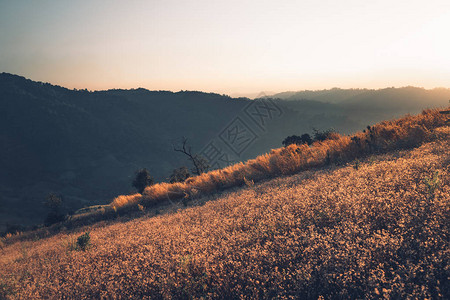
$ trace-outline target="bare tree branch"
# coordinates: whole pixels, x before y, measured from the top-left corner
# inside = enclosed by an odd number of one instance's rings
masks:
[[[187,138],[183,137],[182,139],[182,143],[181,147],[177,148],[178,147],[173,146],[174,151],[182,153],[186,155],[191,161],[194,166],[194,170],[192,171],[197,175],[201,175],[208,167],[200,158],[198,154],[192,154],[192,149],[188,142]]]

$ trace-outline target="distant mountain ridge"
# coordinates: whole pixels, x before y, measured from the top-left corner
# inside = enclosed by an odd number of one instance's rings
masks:
[[[147,167],[158,182],[166,180],[173,169],[188,164],[186,158],[173,151],[173,145],[184,136],[188,138],[196,153],[212,140],[219,139],[221,132],[236,120],[243,121],[255,134],[253,141],[237,159],[246,160],[279,147],[286,136],[296,134],[311,133],[313,128],[324,129],[332,127],[345,134],[360,130],[369,124],[399,116],[406,113],[417,113],[426,107],[447,105],[450,92],[409,89],[398,89],[374,91],[365,91],[348,100],[324,101],[333,98],[333,91],[323,91],[321,95],[312,93],[310,99],[290,99],[270,99],[282,112],[262,129],[246,117],[246,108],[254,102],[246,98],[234,98],[224,95],[191,91],[172,92],[168,91],[151,91],[144,89],[95,91],[73,90],[47,83],[36,82],[17,75],[0,73],[0,221],[0,231],[7,223],[19,223],[30,224],[42,222],[46,212],[42,204],[43,199],[49,191],[63,194],[66,210],[74,210],[89,205],[106,203],[119,194],[126,194],[132,191],[131,182],[136,169]],[[335,99],[343,99],[352,93],[338,90]],[[395,97],[410,105],[399,105],[393,101]]]
[[[272,97],[287,100],[301,100],[305,99],[331,103],[338,103],[345,99],[361,94],[370,90],[366,89],[347,89],[333,88],[328,90],[318,90],[312,91],[308,90],[300,91],[291,91],[279,93],[272,95]]]
[[[278,93],[271,96],[273,98],[277,98],[285,100],[304,100],[302,99],[313,100],[327,103],[342,104],[346,104],[355,103],[375,97],[379,100],[384,99],[384,101],[393,101],[399,104],[408,106],[420,103],[422,104],[425,99],[430,102],[431,105],[443,105],[443,98],[450,98],[450,89],[444,88],[425,89],[411,86],[399,88],[367,89],[344,89],[336,88],[325,90],[288,92]]]

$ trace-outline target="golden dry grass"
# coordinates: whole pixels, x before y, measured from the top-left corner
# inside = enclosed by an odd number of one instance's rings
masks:
[[[19,242],[3,246],[0,253],[0,295],[13,299],[53,299],[142,298],[165,299],[210,298],[247,299],[276,297],[281,299],[356,298],[376,299],[381,298],[450,298],[448,286],[449,268],[450,184],[450,127],[442,127],[433,131],[434,140],[416,149],[397,151],[365,158],[357,165],[333,166],[314,171],[305,171],[289,177],[282,177],[226,193],[202,206],[190,208],[173,214],[141,218],[100,228],[85,228],[70,235],[62,233],[46,239]],[[90,229],[93,247],[86,252],[69,250],[68,242]],[[263,173],[273,170],[271,154],[257,159]],[[340,149],[347,139],[343,137],[327,144],[326,149]],[[245,167],[250,168],[254,162],[249,162]],[[298,171],[297,166],[289,170]],[[308,164],[318,164],[313,160]],[[223,176],[233,176],[230,172]]]
[[[433,138],[433,129],[445,125],[446,117],[437,110],[425,110],[422,114],[415,116],[406,116],[397,120],[381,122],[364,132],[360,132],[352,136],[343,136],[335,134],[323,142],[316,142],[310,147],[306,145],[291,145],[285,148],[274,149],[270,153],[262,155],[245,163],[239,163],[226,168],[212,171],[189,179],[182,183],[159,183],[146,188],[143,194],[125,195],[117,197],[110,205],[116,209],[135,207],[138,203],[148,206],[154,206],[162,203],[179,199],[189,195],[204,195],[231,187],[241,186],[245,184],[245,180],[256,182],[284,175],[291,175],[301,171],[323,166],[332,163],[344,163],[359,157],[376,153],[381,153],[397,149],[414,147]]]

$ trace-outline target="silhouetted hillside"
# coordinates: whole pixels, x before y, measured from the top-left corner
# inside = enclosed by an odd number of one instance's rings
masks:
[[[45,217],[46,211],[42,203],[47,193],[51,191],[63,195],[64,211],[75,210],[85,206],[110,202],[117,195],[130,193],[132,177],[137,169],[146,167],[158,182],[166,180],[173,169],[184,165],[189,166],[185,158],[172,150],[173,144],[178,142],[182,136],[187,137],[196,153],[213,143],[228,156],[230,163],[249,159],[278,147],[286,136],[294,134],[311,133],[313,128],[324,129],[332,127],[345,134],[360,130],[373,123],[408,112],[417,113],[422,107],[448,104],[448,90],[428,91],[413,88],[388,90],[405,103],[413,98],[411,106],[392,105],[392,101],[383,101],[387,92],[365,91],[356,98],[325,103],[323,97],[291,101],[262,99],[255,101],[244,98],[232,98],[225,95],[187,91],[176,92],[162,91],[151,91],[143,89],[98,91],[72,90],[46,83],[35,82],[16,75],[1,73],[0,78],[0,209],[1,228],[7,223],[28,224],[41,223]],[[233,149],[223,143],[224,137],[237,122],[247,128],[252,135],[250,142],[241,149]],[[427,105],[428,93],[439,93],[432,105]],[[322,91],[332,100],[334,95]],[[215,167],[225,167],[223,161]],[[425,102],[419,102],[420,97],[424,97]]]
[[[366,92],[370,90],[366,89],[345,89],[334,88],[327,90],[320,90],[312,91],[308,90],[300,91],[291,91],[279,93],[272,95],[272,97],[287,100],[306,100],[304,99],[312,100],[329,103],[339,103],[343,101],[352,97],[357,96]]]
[[[64,195],[66,204],[72,209],[104,201],[120,193],[130,190],[131,177],[136,169],[144,166],[149,168],[157,179],[161,180],[167,177],[172,168],[186,163],[183,158],[172,152],[172,144],[182,136],[188,137],[197,150],[205,139],[213,137],[230,118],[241,110],[246,101],[215,94],[195,92],[183,92],[175,93],[163,91],[158,92],[141,89],[125,91],[117,90],[96,92],[76,91],[31,81],[14,75],[2,74],[0,78],[0,180],[2,215],[8,210],[8,215],[19,215],[23,218],[34,218],[36,222],[42,215],[41,202],[47,192],[54,191]],[[37,209],[27,213],[27,209],[32,206]]]
[[[327,90],[289,92],[285,92],[272,95],[271,97],[280,99],[293,101],[298,100],[311,100],[328,103],[340,104],[347,106],[358,103],[359,107],[370,106],[373,108],[391,110],[394,108],[401,108],[406,110],[413,109],[420,109],[424,108],[424,104],[429,107],[445,106],[450,98],[450,89],[442,88],[437,88],[430,90],[409,86],[400,88],[388,88],[376,90],[370,89],[345,89],[335,88]]]
[[[430,108],[443,107],[447,105],[450,98],[450,89],[438,88],[430,90],[414,87],[404,87],[402,88],[388,88],[376,90],[366,89],[343,89],[335,88],[328,90],[289,92],[276,94],[270,97],[286,100],[285,105],[290,108],[299,111],[298,104],[307,102],[310,103],[316,102],[315,106],[310,106],[307,108],[316,108],[312,111],[307,112],[303,109],[299,109],[304,113],[313,113],[320,117],[319,109],[322,115],[328,113],[335,115],[348,116],[351,120],[360,125],[365,124],[372,124],[384,120],[395,118],[401,115],[419,113],[422,109]],[[337,124],[335,128],[339,128],[339,120],[336,120]]]

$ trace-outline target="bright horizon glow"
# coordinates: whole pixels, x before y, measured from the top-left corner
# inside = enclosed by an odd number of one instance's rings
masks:
[[[91,90],[141,87],[152,90],[195,90],[231,94],[256,93],[262,91],[312,90],[336,87],[345,88],[381,88],[395,86],[450,87],[450,41],[448,34],[450,27],[450,0],[409,1],[376,0],[371,2],[356,0],[334,1],[288,1],[204,0],[190,1],[156,0],[148,1],[0,1],[0,72],[14,73],[35,80],[48,82],[70,88],[87,88]]]

